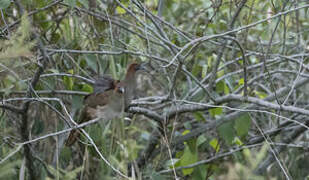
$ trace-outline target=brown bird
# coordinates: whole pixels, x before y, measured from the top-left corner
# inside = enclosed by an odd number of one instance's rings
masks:
[[[93,93],[85,97],[84,102],[84,106],[81,112],[80,120],[79,118],[80,123],[86,122],[92,119],[101,118],[105,121],[110,120],[121,117],[124,111],[128,108],[130,103],[135,98],[136,84],[136,72],[142,70],[146,70],[142,64],[132,63],[128,67],[125,79],[123,81],[115,80],[108,76],[104,76],[101,78],[95,81],[94,89]],[[65,144],[68,146],[70,146],[75,143],[80,134],[79,130],[72,130]]]
[[[132,100],[135,98],[136,94],[137,80],[136,76],[138,71],[147,71],[146,67],[145,69],[145,64],[141,64],[133,63],[128,66],[127,71],[125,78],[120,84],[124,86],[124,104],[125,110],[127,110]]]

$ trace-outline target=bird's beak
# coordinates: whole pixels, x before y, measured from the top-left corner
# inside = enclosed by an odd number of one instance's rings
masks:
[[[138,71],[149,72],[149,71],[147,67],[148,63],[142,63],[138,65],[136,70]]]

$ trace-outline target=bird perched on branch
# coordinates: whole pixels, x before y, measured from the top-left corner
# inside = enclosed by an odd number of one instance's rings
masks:
[[[94,88],[94,92],[90,94],[84,98],[84,105],[79,119],[80,123],[86,122],[92,119],[98,118],[102,118],[104,120],[110,120],[122,117],[123,113],[129,106],[131,102],[135,97],[135,93],[137,84],[136,79],[136,75],[138,71],[146,70],[143,64],[132,63],[128,66],[125,78],[123,81],[115,80],[108,76],[104,76],[99,79],[95,81]],[[65,144],[68,146],[70,146],[75,143],[80,134],[79,130],[72,130]]]
[[[138,71],[147,71],[145,67],[145,64],[141,64],[133,63],[129,66],[128,66],[125,78],[120,84],[124,87],[124,107],[126,111],[134,97],[135,99],[136,94],[137,80],[136,76]]]

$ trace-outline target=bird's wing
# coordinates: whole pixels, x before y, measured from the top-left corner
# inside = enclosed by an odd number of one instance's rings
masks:
[[[101,93],[115,88],[115,82],[119,81],[118,80],[114,80],[113,78],[108,75],[104,75],[95,80],[94,87],[94,93]]]
[[[108,119],[111,118],[115,116],[114,112],[109,112],[109,114],[105,114],[107,109],[107,111],[108,111],[112,109],[116,112],[118,111],[120,112],[116,114],[120,114],[121,108],[123,103],[123,92],[119,91],[118,88],[114,88],[116,89],[107,90],[103,92],[99,93],[93,93],[84,98],[84,106],[82,110],[81,109],[81,114],[79,119],[79,123],[83,123],[88,121],[92,119],[100,117],[101,118],[105,116],[107,120]],[[78,138],[80,134],[81,133],[77,130],[72,130],[67,140],[66,141],[66,146],[70,146],[74,144]]]
[[[112,118],[118,115],[119,116],[124,109],[124,107],[127,108],[134,96],[136,88],[136,77],[135,75],[137,70],[143,70],[142,65],[135,63],[133,63],[128,67],[125,79],[121,82],[117,80],[115,80],[109,76],[105,76],[101,77],[95,81],[94,89],[94,93],[91,94],[85,97],[84,102],[84,107],[81,114],[80,119],[80,123],[85,122],[97,117],[104,117],[108,119]],[[70,132],[71,133],[66,143],[69,146],[73,144],[76,140],[80,133],[76,130]],[[105,113],[108,111],[110,113]]]
[[[114,95],[114,90],[113,89],[98,93],[93,93],[84,98],[84,106],[95,108],[98,106],[103,106],[109,103],[110,99],[110,97]]]

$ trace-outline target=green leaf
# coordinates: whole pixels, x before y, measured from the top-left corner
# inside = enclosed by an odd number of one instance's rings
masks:
[[[237,137],[234,138],[234,143],[239,146],[242,146],[243,144],[243,142]]]
[[[123,8],[119,6],[117,6],[116,9],[117,13],[120,14],[125,14],[126,12],[127,11]]]
[[[44,83],[40,83],[39,86],[37,84],[36,89],[39,90],[51,89],[55,89],[57,88],[56,85],[57,87],[57,82],[56,78],[58,77],[47,77],[44,79]]]
[[[259,98],[262,99],[266,98],[268,95],[266,93],[254,90],[256,91],[253,92],[257,95],[258,95]]]
[[[237,133],[237,135],[241,137],[246,136],[250,128],[251,124],[251,119],[250,117],[247,113],[239,117],[235,120],[235,124],[234,127]]]
[[[166,161],[165,166],[165,167],[172,168],[173,168],[173,164],[175,167],[175,164],[181,159],[175,158],[171,159],[170,159]]]
[[[58,69],[50,68],[52,69],[49,69],[47,70],[53,73],[57,73],[55,74],[59,73],[59,70]]]
[[[192,68],[192,73],[194,76],[198,76],[201,70],[201,65],[200,67],[199,63],[196,62],[196,64],[195,62]]]
[[[162,175],[156,172],[153,172],[150,176],[151,178],[149,179],[154,180],[165,180],[166,178]]]
[[[225,140],[227,144],[232,144],[233,140],[235,136],[233,125],[233,122],[229,122],[225,123],[218,127],[218,131],[220,136]]]
[[[224,81],[219,81],[216,85],[216,92],[219,93],[229,94],[229,89],[227,85]]]
[[[83,97],[81,96],[73,95],[72,98],[72,108],[74,109],[78,109],[82,108],[83,104]]]
[[[224,70],[221,70],[217,72],[217,76],[218,78],[223,76],[224,74]]]
[[[86,55],[84,55],[85,58],[88,66],[94,71],[96,72],[97,70],[97,62],[96,55],[90,54]]]
[[[187,144],[190,149],[191,152],[196,152],[197,150],[197,139],[193,139],[186,141]]]
[[[28,17],[27,13],[26,13],[22,16],[20,25],[17,30],[17,31],[13,33],[11,37],[7,40],[3,41],[0,43],[2,47],[1,46],[0,60],[5,59],[12,58],[27,57],[31,57],[32,53],[31,48],[35,46],[35,41],[29,41],[31,33],[31,26]]]
[[[63,79],[64,84],[68,90],[72,90],[73,89],[74,81],[72,77],[70,77],[64,76]],[[72,69],[68,71],[68,73],[73,74],[73,70]]]
[[[23,162],[20,160],[16,160],[3,164],[1,164],[0,169],[0,179],[14,179],[13,177],[17,178],[16,177],[16,166],[21,166],[19,165]],[[13,151],[13,150],[14,149],[10,150]],[[4,156],[2,157],[7,157],[5,156]]]
[[[210,55],[207,60],[207,66],[210,68],[212,68],[212,65],[214,61],[215,59],[216,61],[217,55],[213,53],[211,57]]]
[[[208,165],[200,165],[196,167],[195,168],[192,176],[192,180],[197,180],[206,179],[206,177],[208,169]]]
[[[45,6],[46,6],[48,1],[36,0],[25,0],[25,2],[27,5],[31,5],[35,4],[36,8],[41,8]]]
[[[259,62],[257,58],[255,58],[257,57],[253,55],[252,57],[251,55],[249,59],[250,63],[254,64]]]
[[[94,142],[99,146],[103,144],[104,139],[102,139],[102,134],[105,133],[110,133],[105,131],[109,131],[106,129],[105,128],[102,132],[102,128],[98,125],[94,125],[96,126],[90,126],[85,129],[88,131],[88,132],[91,138],[93,138]],[[96,153],[94,152],[91,148],[89,152],[93,155]],[[108,127],[111,125],[109,124],[107,127]]]
[[[209,143],[210,146],[217,152],[219,152],[220,146],[218,141],[215,137],[214,139],[212,139]]]
[[[207,74],[207,70],[208,68],[207,64],[204,64],[202,67],[202,78],[205,78]]]
[[[136,143],[138,142],[134,139],[126,139],[124,143],[127,151],[128,151],[127,153],[129,157],[128,157],[130,160],[131,161],[135,160],[138,156],[139,151],[144,148],[143,147],[143,146]]]
[[[9,7],[11,1],[9,0],[0,0],[0,9],[5,9]]]
[[[197,146],[198,147],[204,143],[204,141],[205,143],[207,139],[206,139],[205,135],[200,135],[197,139],[197,144],[196,142]]]
[[[55,33],[55,32],[51,34],[51,43],[55,44],[58,43],[61,38],[61,35],[59,33]]]
[[[181,165],[179,166],[186,166],[191,164],[197,162],[198,156],[197,158],[197,154],[196,152],[192,152],[189,147],[189,146],[186,145],[185,148],[184,152],[182,156],[179,164]],[[190,168],[186,169],[182,169],[183,175],[188,175],[192,174],[192,173],[194,169],[193,168]]]
[[[122,70],[123,71],[121,72],[125,72],[125,68],[122,68],[120,64],[116,64],[115,61],[114,56],[112,56],[110,61],[109,66],[110,69],[109,69],[112,74],[112,77],[115,79],[119,79],[120,75],[119,71],[117,74],[117,69]],[[124,74],[126,73],[122,73]]]
[[[244,83],[244,78],[240,78],[242,79],[239,79],[238,83],[239,85],[243,85]]]
[[[228,91],[228,94],[230,89],[234,89],[234,84],[233,86],[234,82],[233,78],[229,77],[227,77],[227,79],[226,77],[224,81],[227,87]],[[226,91],[225,94],[227,94]]]
[[[199,112],[194,112],[193,114],[195,118],[197,121],[201,121],[206,122],[206,119],[204,117],[202,112],[198,111]]]
[[[49,20],[47,20],[48,18],[48,16],[45,11],[38,13],[33,16],[35,17],[33,17],[35,22],[37,22],[37,26],[38,24],[40,28],[44,31],[48,31],[48,30],[50,27]]]
[[[187,121],[183,124],[186,130],[187,129],[192,129],[192,127],[191,122]],[[173,129],[173,127],[171,124],[170,128]]]
[[[222,114],[222,108],[220,107],[215,108],[209,109],[209,112],[212,117],[214,117],[218,116]]]
[[[3,80],[4,86],[7,87],[14,86],[15,82],[16,82],[16,78],[15,77],[11,75],[7,75]]]
[[[186,135],[186,134],[190,133],[190,130],[186,130],[184,131],[183,131],[182,135]]]
[[[88,84],[83,84],[82,87],[81,91],[82,89],[82,91],[92,93],[93,91],[93,87]]]
[[[68,4],[71,8],[74,8],[76,5],[76,0],[64,0],[64,2]]]

